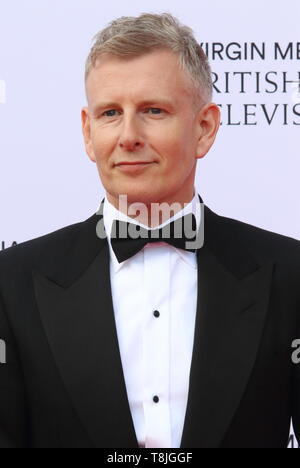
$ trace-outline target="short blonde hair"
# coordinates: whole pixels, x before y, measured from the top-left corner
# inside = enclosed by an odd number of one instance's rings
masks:
[[[144,13],[137,17],[124,16],[116,19],[109,23],[107,27],[97,33],[93,38],[94,42],[86,61],[85,68],[85,81],[86,81],[90,71],[95,65],[98,58],[104,54],[109,54],[124,58],[129,57],[136,57],[160,49],[169,49],[178,55],[179,63],[180,68],[187,72],[191,80],[192,87],[199,101],[203,103],[209,102],[212,98],[212,92],[213,88],[211,74],[211,69],[207,57],[202,48],[197,42],[194,36],[192,29],[182,24],[173,16],[169,13],[156,14]]]

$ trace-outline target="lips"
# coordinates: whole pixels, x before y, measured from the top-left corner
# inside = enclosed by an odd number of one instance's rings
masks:
[[[124,165],[131,165],[146,164],[150,164],[153,162],[145,161],[146,162],[142,161],[130,162],[124,161],[126,162],[123,162],[116,164],[117,166]]]
[[[140,161],[133,161],[125,162],[126,161],[119,163],[116,165],[116,170],[117,170],[126,174],[128,174],[137,175],[142,173],[148,169],[148,168],[153,167],[154,161],[148,162],[147,160],[146,162]]]

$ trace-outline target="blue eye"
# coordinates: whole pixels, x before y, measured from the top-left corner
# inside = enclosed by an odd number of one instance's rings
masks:
[[[106,111],[102,114],[104,115],[108,113],[115,112],[117,111],[115,109],[111,109]],[[111,116],[115,116],[111,114],[108,114],[110,115],[106,115],[110,117]]]
[[[161,114],[162,110],[163,109],[157,108],[150,108],[146,110],[156,111],[159,111],[159,113],[158,112],[154,112],[154,115],[159,115],[160,112]]]

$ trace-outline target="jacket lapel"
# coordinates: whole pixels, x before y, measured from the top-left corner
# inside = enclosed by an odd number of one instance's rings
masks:
[[[75,408],[95,447],[138,447],[128,401],[115,324],[111,293],[109,267],[109,254],[107,242],[98,238],[95,258],[80,276],[73,274],[77,279],[67,286],[57,283],[36,271],[33,273],[36,298],[42,321],[49,343],[63,381]],[[87,249],[85,257],[91,248],[86,236],[80,239],[81,251]],[[97,217],[94,215],[92,224],[95,238]],[[76,255],[75,248],[69,256]],[[62,284],[64,275],[60,274]]]
[[[258,265],[236,238],[227,237],[225,227],[219,230],[218,225],[221,218],[205,207],[204,247],[198,251],[198,300],[188,402],[181,444],[181,448],[212,448],[220,445],[241,400],[254,365],[262,334],[268,306],[273,263]]]

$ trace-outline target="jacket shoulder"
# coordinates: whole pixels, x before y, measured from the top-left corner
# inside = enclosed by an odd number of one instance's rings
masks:
[[[0,252],[0,274],[12,272],[16,274],[18,270],[38,268],[42,265],[51,270],[55,270],[55,264],[61,259],[66,258],[66,256],[73,248],[86,231],[91,228],[91,224],[96,222],[96,214],[93,214],[92,216],[83,221],[66,226],[46,234],[18,244],[8,248]]]
[[[242,221],[217,214],[207,207],[207,223],[206,236],[213,236],[219,239],[220,241],[225,239],[233,244],[241,246],[241,248],[251,252],[254,257],[263,260],[271,260],[276,262],[294,264],[300,271],[300,241],[294,238],[264,229]]]

